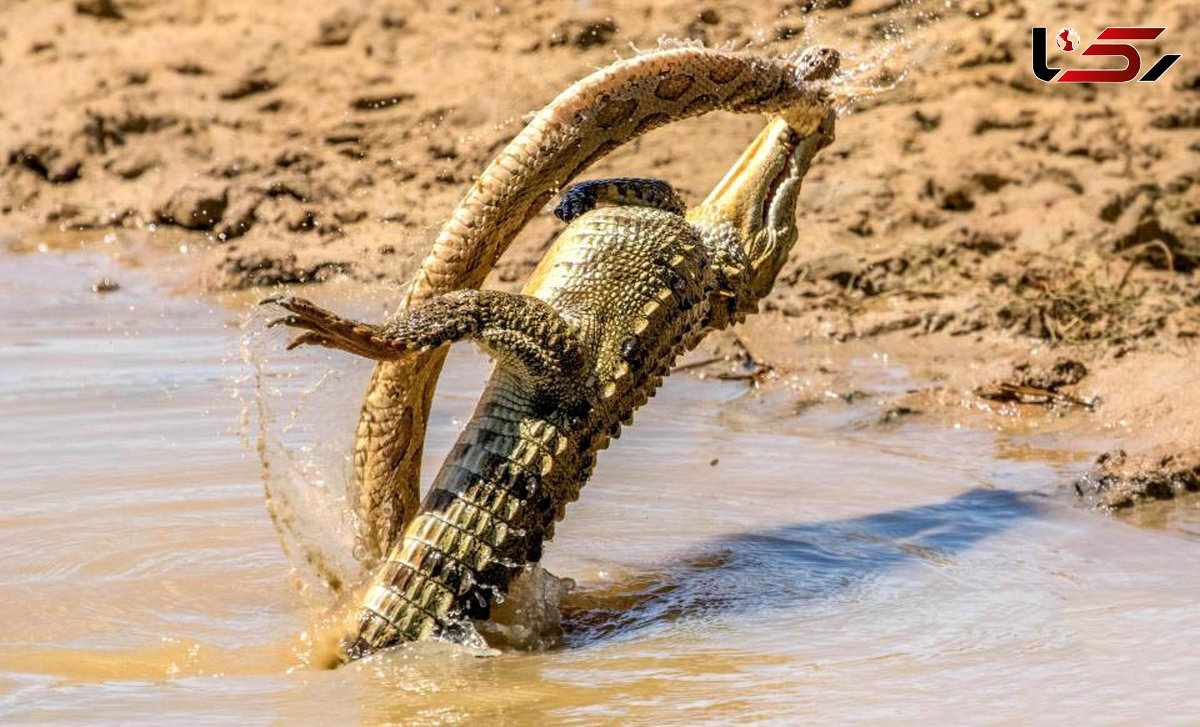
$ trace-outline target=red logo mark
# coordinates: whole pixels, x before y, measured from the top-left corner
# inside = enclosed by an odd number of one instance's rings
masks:
[[[1141,56],[1135,47],[1126,43],[1099,42],[1088,45],[1080,54],[1086,56],[1111,56],[1125,58],[1125,67],[1121,69],[1066,70],[1048,67],[1046,59],[1047,32],[1045,27],[1034,27],[1033,31],[1032,58],[1034,75],[1043,81],[1050,82],[1056,80],[1060,83],[1120,83],[1134,80],[1141,71]],[[1155,40],[1165,31],[1166,27],[1108,27],[1097,36],[1097,41],[1126,41]],[[1165,54],[1140,78],[1138,82],[1154,82],[1180,58],[1180,54]],[[1063,52],[1073,52],[1080,38],[1073,28],[1063,28],[1055,37],[1056,43]]]

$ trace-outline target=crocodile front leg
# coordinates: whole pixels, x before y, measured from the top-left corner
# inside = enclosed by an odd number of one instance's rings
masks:
[[[492,600],[527,563],[539,560],[543,541],[553,533],[553,522],[595,462],[568,433],[567,422],[575,421],[586,408],[586,372],[593,368],[574,326],[540,298],[493,291],[462,290],[433,298],[385,324],[373,325],[342,318],[304,299],[278,295],[262,302],[283,308],[289,314],[270,322],[304,331],[288,346],[317,345],[391,362],[461,340],[474,340],[497,360],[497,369],[477,410],[430,489],[418,514],[404,524],[403,536],[374,575],[358,606],[356,619],[341,647],[340,658],[346,662],[397,642],[442,634],[457,638],[469,619],[486,618]]]
[[[574,327],[546,302],[530,296],[494,291],[462,290],[438,296],[379,326],[343,318],[304,299],[286,295],[267,298],[261,304],[280,306],[290,314],[269,322],[268,326],[284,325],[306,331],[289,342],[288,349],[310,344],[340,350],[379,361],[391,361],[461,340],[473,340],[495,359],[501,368],[517,378],[525,390],[536,393],[537,398],[559,404],[572,398],[585,363],[582,347]]]

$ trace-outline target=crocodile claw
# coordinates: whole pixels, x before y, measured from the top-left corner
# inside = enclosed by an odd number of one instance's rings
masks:
[[[315,320],[311,320],[300,315],[287,315],[269,321],[265,327],[272,328],[282,325],[296,328],[300,328],[318,332],[325,330],[325,326]]]
[[[291,294],[277,294],[264,299],[258,305],[276,305],[292,313],[317,317],[333,317],[333,314],[306,299],[297,297]]]
[[[329,339],[313,331],[309,331],[298,336],[290,341],[286,348],[289,351],[304,345],[316,345],[325,347],[336,348]]]
[[[343,318],[305,299],[288,294],[277,294],[264,299],[259,305],[276,305],[289,313],[273,319],[266,324],[267,329],[281,326],[305,330],[287,344],[287,351],[306,345],[314,345],[347,352],[375,359],[394,358],[397,350],[378,337],[378,327]]]

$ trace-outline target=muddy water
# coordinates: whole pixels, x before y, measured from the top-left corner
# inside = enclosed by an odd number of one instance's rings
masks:
[[[740,386],[676,376],[608,453],[546,553],[546,568],[580,583],[566,601],[566,642],[551,650],[481,658],[445,644],[412,645],[337,671],[310,669],[295,644],[330,600],[302,556],[316,553],[333,572],[353,572],[352,524],[338,509],[348,470],[344,451],[368,367],[325,351],[282,354],[279,334],[260,335],[244,301],[169,295],[166,286],[101,254],[0,253],[0,718],[10,722],[325,721],[684,722],[860,718],[899,721],[1193,720],[1200,707],[1193,680],[1200,665],[1200,537],[1184,528],[1145,529],[1077,509],[1053,493],[1057,484],[1079,472],[1099,444],[1052,436],[937,427],[917,421],[874,426],[879,410],[871,399],[796,412],[785,391],[756,396]],[[438,463],[470,410],[488,363],[468,349],[454,352],[436,407],[428,461]],[[905,370],[880,358],[831,353],[835,365],[858,367],[878,392],[905,386]],[[263,459],[270,488],[293,533],[286,556],[264,506]],[[371,316],[379,305],[334,288],[320,295],[341,309]],[[123,284],[116,293],[96,295],[89,285],[106,273]]]

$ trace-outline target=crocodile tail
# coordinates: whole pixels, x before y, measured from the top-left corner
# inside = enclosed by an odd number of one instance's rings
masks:
[[[393,644],[439,634],[454,638],[468,636],[461,628],[472,619],[486,618],[495,596],[506,592],[509,584],[527,562],[539,560],[543,541],[551,535],[558,512],[555,494],[574,481],[574,473],[587,474],[587,466],[574,442],[551,422],[532,415],[515,417],[505,379],[493,380],[481,404],[448,458],[456,464],[443,467],[431,485],[420,512],[407,525],[401,539],[374,573],[358,604],[354,622],[350,623],[340,659],[348,661]]]
[[[719,110],[747,113],[782,113],[789,119],[820,116],[830,105],[820,85],[811,82],[828,78],[837,64],[836,52],[813,48],[794,59],[765,59],[742,53],[694,47],[684,47],[647,53],[612,64],[572,85],[545,107],[487,167],[446,222],[409,288],[406,306],[455,289],[478,288],[523,226],[559,191],[598,160],[626,142],[665,124]],[[366,394],[356,435],[355,461],[362,543],[371,560],[381,557],[416,510],[420,460],[427,414],[446,351],[442,350],[378,364]]]

